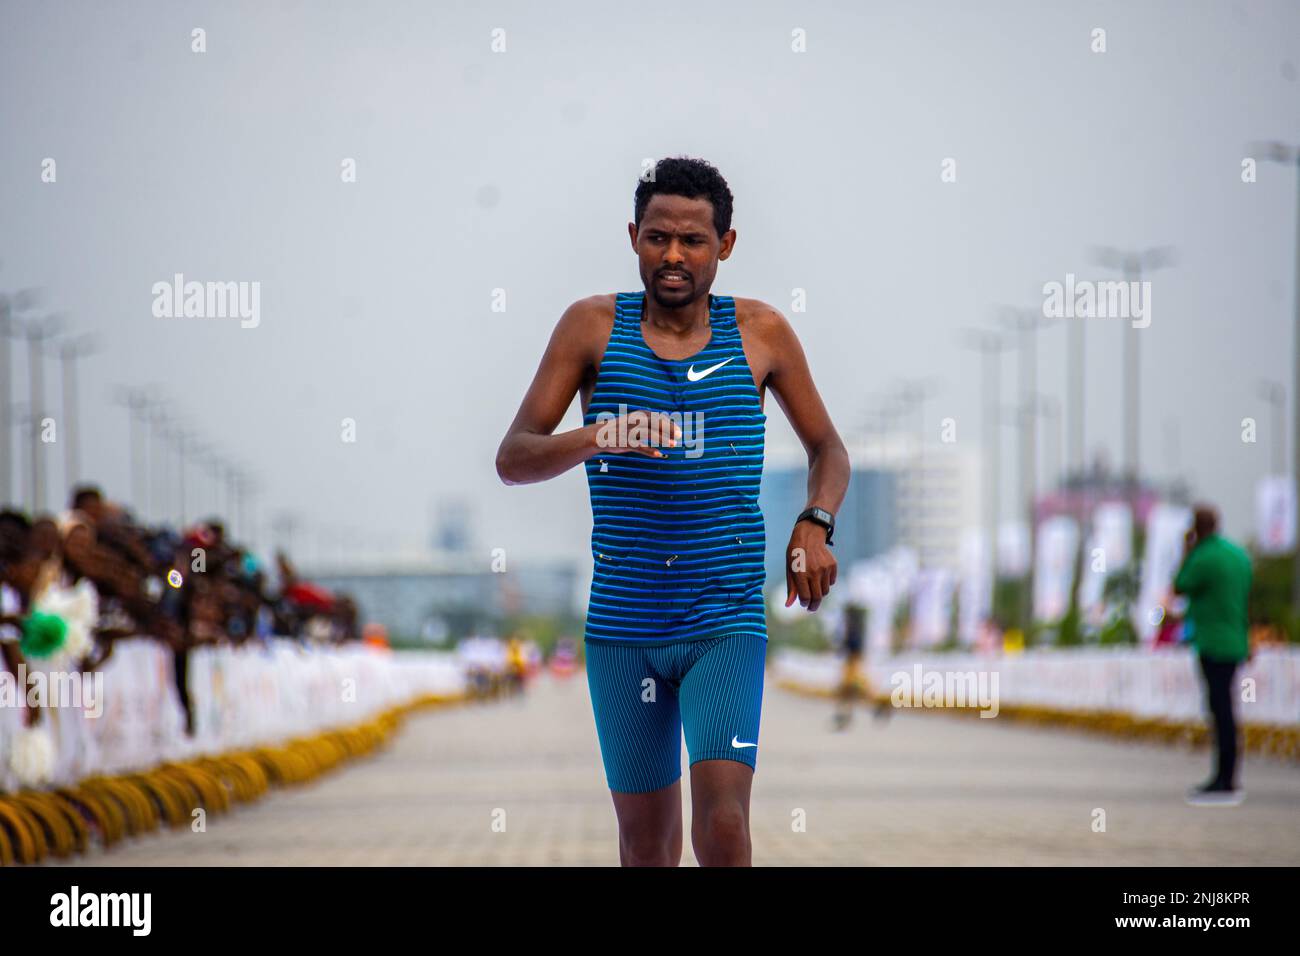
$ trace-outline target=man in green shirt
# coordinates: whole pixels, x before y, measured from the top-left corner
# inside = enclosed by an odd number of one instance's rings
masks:
[[[1238,804],[1245,794],[1236,788],[1237,732],[1233,704],[1234,675],[1239,665],[1250,656],[1248,637],[1247,608],[1252,572],[1250,556],[1241,548],[1218,533],[1218,515],[1211,506],[1197,506],[1192,527],[1185,537],[1184,558],[1174,581],[1174,592],[1188,596],[1188,607],[1184,625],[1186,638],[1196,647],[1206,684],[1208,705],[1213,718],[1217,745],[1216,773],[1210,781],[1188,793],[1189,802],[1200,805]]]

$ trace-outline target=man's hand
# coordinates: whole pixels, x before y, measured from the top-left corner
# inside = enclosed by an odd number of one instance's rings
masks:
[[[836,580],[837,562],[826,543],[827,529],[809,520],[796,522],[786,552],[787,599],[785,606],[790,607],[797,595],[801,605],[811,612],[816,611]]]
[[[675,447],[682,437],[681,428],[665,413],[645,410],[636,410],[624,415],[595,423],[597,448],[603,451],[618,454],[632,452],[655,458],[666,457],[659,447]]]

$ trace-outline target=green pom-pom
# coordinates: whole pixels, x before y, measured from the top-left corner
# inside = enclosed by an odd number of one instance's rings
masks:
[[[33,611],[23,622],[23,633],[20,643],[20,648],[25,657],[37,659],[50,657],[59,651],[65,644],[67,637],[67,625],[64,619],[56,615]]]

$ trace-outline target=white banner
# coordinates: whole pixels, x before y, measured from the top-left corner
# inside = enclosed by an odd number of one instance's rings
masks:
[[[1103,600],[1105,579],[1113,573],[1127,567],[1131,559],[1132,511],[1128,504],[1121,502],[1106,502],[1098,505],[1093,514],[1093,527],[1083,559],[1080,583],[1079,603],[1083,619],[1099,627],[1105,615]]]
[[[1296,547],[1297,508],[1295,483],[1290,476],[1270,476],[1260,480],[1256,487],[1256,530],[1259,553],[1267,555],[1275,555],[1293,552]]]
[[[464,669],[453,654],[432,651],[392,652],[355,644],[325,648],[306,648],[292,639],[274,639],[264,647],[256,644],[204,646],[190,652],[188,682],[195,724],[193,737],[186,735],[171,651],[156,641],[138,638],[116,641],[99,678],[76,705],[42,708],[41,735],[48,760],[48,780],[23,782],[8,758],[20,736],[26,746],[33,736],[22,731],[22,707],[0,706],[0,768],[0,792],[39,782],[68,786],[89,775],[144,771],[160,763],[285,742],[293,738],[364,723],[381,712],[431,693],[452,696],[465,692]]]
[[[1078,541],[1078,529],[1076,521],[1069,516],[1059,515],[1047,519],[1040,524],[1038,531],[1037,564],[1034,581],[1034,610],[1035,620],[1057,622],[1068,612]]]
[[[917,647],[931,647],[941,643],[948,637],[951,612],[952,576],[949,570],[941,568],[923,569],[917,576],[913,599],[911,624],[913,641]]]
[[[1142,577],[1138,600],[1134,610],[1134,625],[1141,638],[1147,642],[1154,641],[1159,625],[1173,598],[1172,583],[1181,561],[1185,532],[1191,526],[1192,516],[1190,509],[1162,502],[1155,505],[1148,516]]]
[[[1195,655],[1188,649],[1085,648],[1081,649],[1031,649],[1016,655],[906,653],[895,656],[868,656],[864,664],[873,687],[888,693],[896,673],[912,673],[915,668],[943,674],[997,674],[998,707],[1041,707],[1073,712],[1119,712],[1138,718],[1193,722],[1206,719],[1202,680]],[[1236,703],[1237,718],[1242,724],[1293,727],[1300,725],[1300,648],[1266,647],[1258,649],[1252,662],[1240,665],[1236,681],[1252,680],[1257,691],[1255,699]],[[835,655],[781,648],[773,653],[772,666],[777,680],[787,680],[807,689],[832,690],[842,675]]]
[[[999,573],[1005,576],[1022,577],[1028,572],[1030,555],[1030,533],[1027,525],[1021,521],[1008,521],[1003,523],[998,530],[997,555]]]

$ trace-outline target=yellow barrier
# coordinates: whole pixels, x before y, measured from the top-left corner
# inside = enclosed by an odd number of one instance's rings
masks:
[[[73,787],[0,794],[0,866],[37,863],[48,856],[66,858],[85,851],[95,839],[107,849],[127,836],[156,830],[163,821],[172,829],[187,825],[195,808],[218,816],[236,803],[249,803],[266,795],[271,788],[308,782],[344,762],[370,754],[391,737],[407,714],[417,710],[468,701],[469,695],[428,695],[387,711],[362,724],[325,732],[279,745],[160,765],[144,772],[86,778]]]
[[[1119,712],[1103,711],[1078,712],[1044,707],[1000,705],[999,715],[1038,724],[1060,726],[1133,739],[1150,739],[1172,744],[1207,745],[1211,734],[1206,724],[1142,718]],[[1245,752],[1266,754],[1287,759],[1300,760],[1300,727],[1256,724],[1245,724],[1240,727]],[[783,678],[776,681],[777,686],[801,695],[831,698],[837,696],[837,690],[820,688]],[[978,716],[981,707],[936,707],[932,708],[907,708],[909,712],[932,710],[960,716]],[[865,696],[866,703],[874,705],[891,704],[890,695]]]

